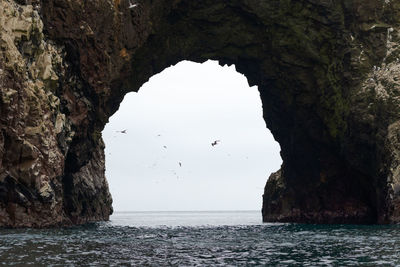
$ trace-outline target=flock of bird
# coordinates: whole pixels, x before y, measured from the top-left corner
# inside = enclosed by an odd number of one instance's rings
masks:
[[[212,142],[211,145],[211,146],[215,146],[219,144],[221,142],[220,140],[216,140]],[[127,134],[127,129],[123,129],[125,130],[116,131],[117,133],[126,134]],[[167,149],[167,146],[164,145],[163,147],[166,149]],[[160,134],[156,135],[159,137],[162,135]]]
[[[211,141],[211,146],[213,147],[217,145],[221,142],[220,140],[216,140],[212,142]],[[127,129],[122,130],[116,131],[117,133],[126,134],[127,134]],[[178,162],[179,167],[182,167],[182,162]],[[179,178],[176,173],[177,172],[173,171],[174,175],[176,175],[178,179]],[[162,148],[167,149],[167,146],[165,145],[162,146],[164,147]],[[156,135],[159,137],[162,135],[160,134]]]

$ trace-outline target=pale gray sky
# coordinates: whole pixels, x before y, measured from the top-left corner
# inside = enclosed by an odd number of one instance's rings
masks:
[[[189,210],[261,210],[263,189],[271,172],[276,171],[281,166],[280,147],[264,124],[261,103],[257,87],[249,87],[246,78],[235,71],[235,67],[220,67],[217,62],[209,61],[202,64],[184,61],[154,76],[136,93],[127,94],[118,111],[111,118],[103,132],[103,136],[106,144],[106,174],[114,201],[113,205],[115,211],[166,211]],[[210,145],[214,140],[221,140],[217,146]],[[127,129],[126,134],[116,132]]]

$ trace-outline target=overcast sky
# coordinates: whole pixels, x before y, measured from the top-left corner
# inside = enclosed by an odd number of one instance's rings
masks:
[[[106,173],[114,203],[114,211],[167,211],[190,210],[261,210],[263,189],[270,173],[277,170],[281,166],[280,148],[266,127],[262,115],[262,108],[257,87],[249,87],[246,78],[235,71],[234,66],[222,67],[212,60],[202,64],[184,61],[154,76],[136,93],[127,94],[117,113],[112,116],[103,133],[106,149]],[[210,144],[215,140],[221,140],[215,147]],[[125,134],[116,131],[126,130]]]

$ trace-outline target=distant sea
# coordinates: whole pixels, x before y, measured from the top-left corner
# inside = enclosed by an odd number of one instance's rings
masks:
[[[400,266],[400,225],[383,226],[351,225],[319,225],[262,223],[260,211],[206,211],[204,212],[115,212],[110,221],[69,228],[36,230],[34,229],[0,230],[0,266],[7,266],[216,266],[367,266]]]

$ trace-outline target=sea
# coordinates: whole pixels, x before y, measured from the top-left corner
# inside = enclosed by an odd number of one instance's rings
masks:
[[[279,223],[261,223],[261,211],[189,211],[187,212],[116,212],[108,222],[102,222],[67,228],[45,229],[0,229],[0,266],[6,266],[400,266],[400,225],[326,225]]]

